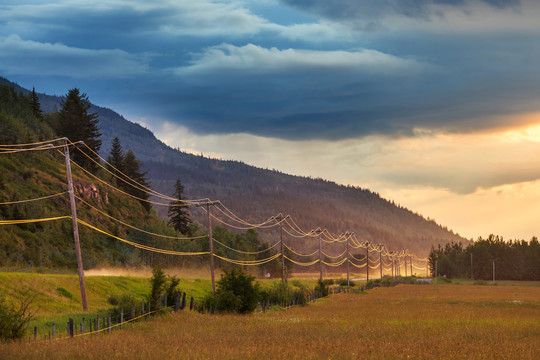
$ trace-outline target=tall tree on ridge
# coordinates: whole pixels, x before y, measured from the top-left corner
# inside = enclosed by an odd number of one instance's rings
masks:
[[[96,113],[88,114],[91,104],[85,93],[81,93],[79,89],[74,88],[69,90],[65,98],[62,102],[62,108],[58,114],[59,120],[59,127],[58,131],[60,136],[64,136],[73,142],[82,141],[91,149],[97,154],[95,154],[87,149],[82,149],[90,158],[99,163],[98,153],[102,142],[100,139],[101,134],[97,125],[98,121]],[[91,169],[96,169],[95,163],[83,154],[75,150],[73,158],[79,165]]]
[[[191,230],[189,226],[191,224],[191,220],[189,212],[187,211],[187,207],[183,201],[184,197],[183,193],[184,191],[184,187],[181,182],[180,178],[178,178],[174,188],[174,197],[178,199],[178,200],[170,202],[168,212],[169,220],[168,225],[174,227],[175,229],[183,234],[191,235]]]
[[[123,163],[124,165],[124,174],[128,177],[144,187],[149,188],[150,184],[147,176],[147,172],[141,172],[141,165],[140,160],[136,159],[135,154],[130,149],[125,155]],[[149,212],[151,208],[151,204],[144,200],[149,199],[149,195],[148,191],[143,189],[137,185],[137,187],[133,186],[131,182],[126,181],[122,181],[119,185],[132,195],[140,199],[142,206]]]
[[[118,137],[115,137],[112,141],[111,151],[107,159],[107,163],[108,163],[107,167],[109,171],[110,171],[117,176],[122,177],[120,173],[124,173],[124,164],[125,156]],[[115,178],[117,184],[123,183]]]
[[[39,100],[37,95],[35,91],[35,87],[33,87],[30,98],[30,104],[33,114],[36,119],[43,120],[43,113],[41,109]]]

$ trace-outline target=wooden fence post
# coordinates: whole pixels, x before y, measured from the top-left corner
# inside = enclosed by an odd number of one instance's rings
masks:
[[[68,336],[73,337],[74,335],[74,328],[73,324],[74,326],[73,319],[71,318],[69,318],[68,327]]]
[[[96,327],[95,325],[96,331],[98,331],[100,330],[100,321],[99,314],[97,314],[96,319]]]
[[[120,328],[121,328],[124,321],[124,312],[122,307],[120,310]]]
[[[86,330],[86,324],[84,316],[82,319],[82,322],[81,327],[82,325],[81,333],[84,334],[85,334]]]
[[[55,323],[53,323],[52,326],[52,338],[54,341],[55,337],[55,329],[56,331],[55,327]]]
[[[174,296],[175,301],[174,306],[174,311],[177,312],[180,308],[180,293],[177,291],[175,291]]]
[[[109,312],[107,318],[107,323],[108,333],[111,333],[111,315]]]
[[[184,292],[182,296],[182,300],[181,309],[183,310],[186,306],[186,293]]]
[[[34,341],[38,340],[37,339],[37,326],[34,326]]]
[[[190,311],[193,310],[194,304],[194,299],[195,298],[191,297],[190,304]]]

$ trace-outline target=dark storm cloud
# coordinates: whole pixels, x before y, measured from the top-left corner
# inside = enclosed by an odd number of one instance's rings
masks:
[[[295,1],[293,6],[322,14],[325,19],[311,21],[288,7],[270,4],[275,19],[276,7],[287,15],[286,25],[267,20],[263,5],[256,14],[250,10],[250,2],[174,1],[119,1],[76,6],[63,2],[20,5],[16,2],[0,7],[0,73],[17,81],[24,78],[28,87],[43,84],[39,91],[77,86],[92,95],[93,101],[150,123],[167,120],[201,133],[246,133],[290,139],[328,138],[333,139],[350,138],[372,134],[411,135],[417,127],[446,131],[472,131],[502,126],[494,116],[537,110],[540,87],[538,29],[528,32],[499,30],[499,24],[480,33],[463,29],[461,24],[445,23],[448,28],[460,31],[440,34],[422,29],[411,31],[385,31],[375,36],[360,32],[346,21],[357,17],[375,20],[395,14],[423,21],[442,6],[466,10],[472,4],[482,4],[499,14],[511,13],[510,28],[522,18],[507,7],[518,6],[518,1],[420,1],[345,1],[325,2],[314,0]],[[469,26],[483,26],[484,16],[470,20]],[[348,20],[339,23],[326,18]]]
[[[443,10],[439,6],[443,6],[467,10],[467,6],[476,3],[484,4],[496,8],[504,8],[519,5],[520,0],[412,0],[408,1],[398,0],[337,0],[333,1],[317,0],[282,0],[282,2],[296,8],[302,9],[316,13],[323,16],[338,20],[346,20],[369,19],[373,21],[388,15],[399,15],[407,17],[422,19],[427,19],[433,16],[442,16]]]

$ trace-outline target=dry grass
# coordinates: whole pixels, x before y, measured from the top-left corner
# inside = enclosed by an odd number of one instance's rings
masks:
[[[196,313],[184,312],[136,325],[109,335],[95,335],[90,337],[33,344],[28,343],[0,345],[0,358],[51,359],[68,359],[81,358],[92,359],[111,358],[128,359],[217,358],[221,359],[270,358],[303,359],[307,358],[344,359],[371,358],[393,359],[400,358],[431,359],[435,358],[500,359],[535,359],[540,352],[540,287],[511,287],[444,285],[401,285],[395,288],[379,288],[367,294],[340,294],[305,307],[248,316],[222,315],[201,315]]]

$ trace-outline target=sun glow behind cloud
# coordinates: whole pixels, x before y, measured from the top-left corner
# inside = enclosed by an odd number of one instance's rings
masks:
[[[336,141],[317,140],[301,141],[291,141],[245,134],[201,135],[191,132],[186,128],[165,122],[162,128],[155,129],[156,135],[166,143],[193,153],[219,158],[240,160],[263,168],[273,168],[296,175],[320,177],[342,183],[368,188],[413,210],[432,218],[468,238],[474,238],[494,233],[502,235],[506,238],[529,238],[537,234],[538,229],[534,220],[540,213],[540,160],[537,156],[540,152],[540,113],[520,115],[519,122],[530,124],[514,129],[507,129],[491,132],[461,134],[451,133],[436,133],[418,130],[417,136],[397,138],[374,136]]]

